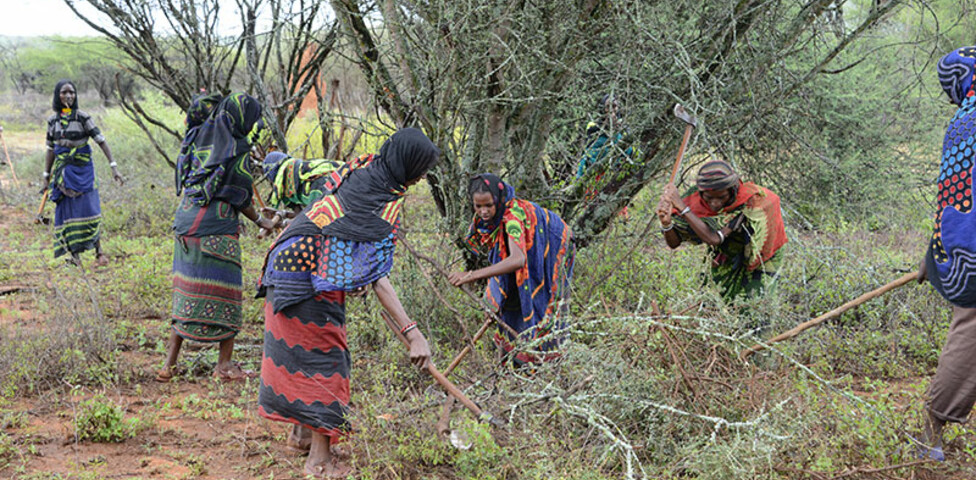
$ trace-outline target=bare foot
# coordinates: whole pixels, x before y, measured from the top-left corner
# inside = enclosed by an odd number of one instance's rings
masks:
[[[294,425],[286,441],[286,447],[291,450],[302,453],[308,453],[311,447],[311,432],[299,425]]]
[[[110,263],[108,256],[102,253],[103,254],[98,254],[96,258],[95,265],[99,267],[106,266]]]
[[[305,475],[311,476],[317,479],[344,479],[352,473],[352,468],[344,462],[334,458],[332,462],[324,462],[311,467],[307,466],[304,469]]]

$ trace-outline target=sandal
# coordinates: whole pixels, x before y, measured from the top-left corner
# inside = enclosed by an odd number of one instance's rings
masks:
[[[170,382],[176,374],[175,368],[173,367],[167,368],[165,367],[156,371],[154,380],[157,382],[166,383]]]
[[[244,370],[239,364],[234,363],[231,372],[223,372],[216,368],[213,373],[213,379],[224,382],[232,382],[241,381],[248,379],[256,378],[258,374],[251,370]]]

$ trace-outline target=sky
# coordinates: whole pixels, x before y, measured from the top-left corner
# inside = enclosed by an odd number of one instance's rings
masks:
[[[76,16],[63,0],[0,0],[0,36],[17,37],[27,37],[51,35],[70,36],[99,36],[97,32]],[[236,3],[232,0],[221,1],[220,25],[227,27],[228,31],[221,34],[238,34],[240,30]],[[74,0],[80,11],[93,11],[84,0]],[[258,32],[262,30],[261,13],[267,13],[259,11]],[[95,11],[96,19],[100,15]]]
[[[71,9],[61,0],[0,0],[0,35],[7,36],[39,36],[59,34],[63,36],[95,36],[99,34],[74,15]]]

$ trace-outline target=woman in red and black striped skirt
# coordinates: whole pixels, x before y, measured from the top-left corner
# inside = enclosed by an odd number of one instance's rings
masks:
[[[325,196],[305,209],[278,238],[268,254],[260,288],[265,297],[266,329],[259,395],[259,413],[269,419],[299,425],[312,432],[311,450],[304,468],[305,473],[319,477],[344,477],[351,469],[333,454],[331,447],[350,429],[346,417],[350,398],[349,375],[351,361],[346,338],[345,293],[371,285],[381,304],[391,315],[409,340],[410,360],[419,366],[425,366],[431,354],[426,339],[409,319],[387,277],[392,267],[395,240],[406,189],[424,178],[428,170],[437,163],[441,151],[418,129],[401,129],[384,143],[378,155],[368,155],[348,163],[333,174],[332,183]]]

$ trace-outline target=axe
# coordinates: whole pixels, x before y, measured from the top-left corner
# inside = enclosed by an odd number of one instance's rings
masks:
[[[680,167],[685,151],[693,130],[697,125],[697,119],[692,115],[680,104],[675,104],[673,111],[674,115],[685,123],[686,127],[684,133],[670,177],[669,183],[673,184]]]

